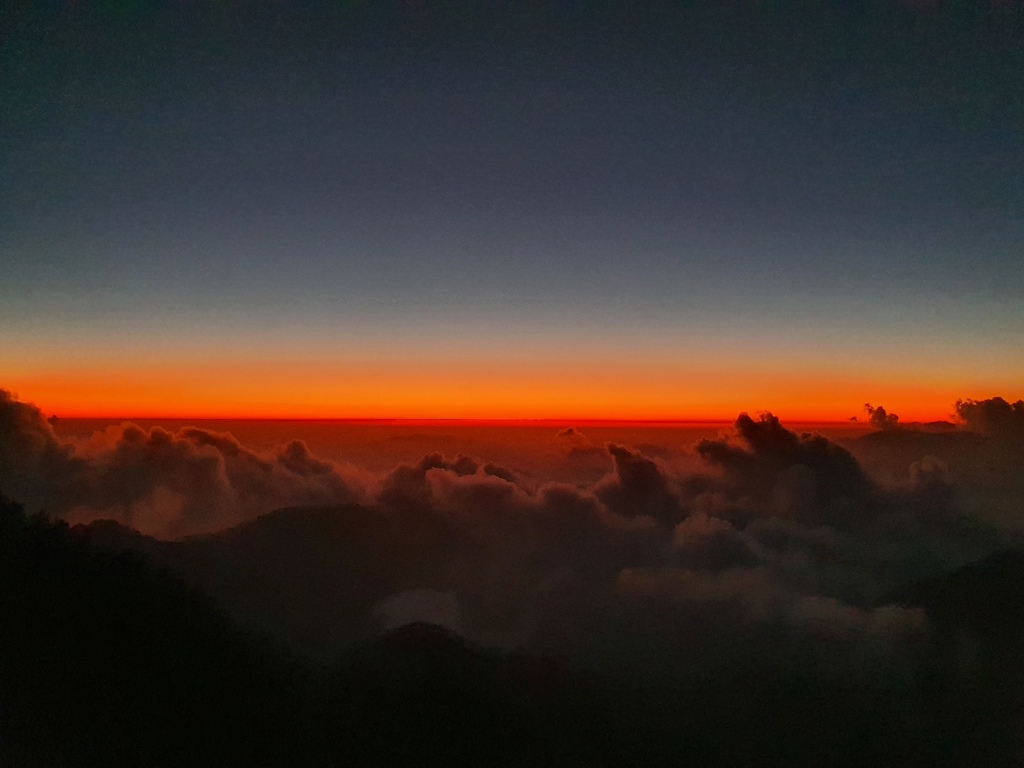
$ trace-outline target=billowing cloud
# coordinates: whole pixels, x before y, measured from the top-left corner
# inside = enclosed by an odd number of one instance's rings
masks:
[[[999,396],[984,400],[958,400],[956,404],[956,413],[968,429],[985,434],[1024,440],[1024,401],[1018,400],[1012,404]]]
[[[869,422],[871,426],[879,430],[892,429],[897,427],[899,423],[899,416],[893,413],[888,413],[884,407],[874,407],[867,402],[863,407],[869,416]]]
[[[670,488],[670,481],[662,467],[653,460],[638,451],[610,443],[607,450],[613,461],[613,473],[595,487],[595,493],[612,511],[624,517],[646,516],[670,523],[678,521],[683,515],[679,498]]]
[[[677,525],[673,533],[672,546],[679,561],[691,568],[710,571],[717,571],[736,566],[751,566],[759,562],[754,539],[741,533],[728,521],[699,512],[692,515]]]
[[[998,528],[1012,542],[1019,542],[1024,534],[1024,402],[995,397],[985,400],[961,400],[956,403],[957,424],[908,424],[867,434],[848,446],[860,463],[875,481],[898,492],[909,488],[918,511],[929,510],[932,518],[978,522]]]
[[[601,462],[606,454],[606,447],[592,440],[584,433],[575,427],[569,427],[556,432],[555,437],[556,441],[568,460],[584,463]]]
[[[157,426],[146,430],[131,423],[112,427],[84,442],[64,441],[57,436],[40,411],[0,390],[0,487],[29,506],[76,522],[110,518],[152,535],[173,537],[219,530],[283,506],[338,503],[361,498],[361,473],[315,458],[302,441],[293,441],[265,454],[247,449],[230,435],[190,427],[173,433]]]
[[[787,429],[772,414],[764,414],[757,420],[743,414],[735,421],[735,437],[714,440],[704,439],[697,445],[697,452],[708,464],[720,468],[724,474],[722,489],[736,500],[735,514],[742,518],[752,515],[788,517],[808,523],[849,523],[854,516],[869,514],[876,491],[852,455],[842,447],[820,435],[806,433],[798,434]]]

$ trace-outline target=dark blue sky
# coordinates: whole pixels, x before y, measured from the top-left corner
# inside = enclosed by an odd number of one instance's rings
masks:
[[[771,4],[587,4],[411,3],[397,4],[164,4],[114,11],[90,2],[8,14],[0,54],[0,336],[23,370],[58,366],[68,344],[176,349],[198,334],[257,353],[270,328],[284,345],[316,342],[326,353],[362,344],[401,344],[425,333],[470,348],[534,338],[538,345],[623,345],[665,344],[657,354],[696,354],[704,343],[738,359],[770,344],[826,366],[836,353],[883,357],[926,380],[943,366],[989,364],[991,382],[1024,381],[1019,345],[1024,313],[1024,18],[1020,3],[947,9],[921,4],[803,4],[782,13]]]

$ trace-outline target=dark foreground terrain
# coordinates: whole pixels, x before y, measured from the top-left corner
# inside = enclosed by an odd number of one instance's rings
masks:
[[[283,766],[480,764],[485,765],[1017,765],[1024,637],[1024,554],[1009,552],[907,588],[896,598],[927,609],[934,639],[903,690],[893,688],[885,701],[808,678],[751,665],[726,684],[707,685],[668,678],[660,685],[584,673],[559,660],[480,648],[439,627],[417,623],[376,637],[326,665],[305,662],[229,620],[208,596],[134,552],[98,547],[62,524],[25,515],[19,506],[3,500],[0,517],[0,764],[13,768],[63,766]],[[964,659],[963,637],[970,636],[971,655]]]

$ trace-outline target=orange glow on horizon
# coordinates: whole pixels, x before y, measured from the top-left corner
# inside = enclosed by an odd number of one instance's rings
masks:
[[[712,423],[731,422],[739,413],[769,411],[786,421],[806,423],[843,423],[855,416],[864,422],[863,402],[884,406],[906,422],[948,419],[958,396],[987,397],[994,393],[965,393],[954,386],[928,386],[915,382],[899,385],[869,380],[777,374],[773,376],[723,376],[716,380],[691,375],[627,376],[613,379],[582,375],[497,374],[421,371],[418,376],[398,376],[376,371],[342,377],[287,375],[268,376],[264,371],[191,371],[189,375],[152,371],[112,376],[95,374],[24,376],[0,383],[18,397],[62,418],[144,419],[228,419],[391,420],[468,420],[491,423],[534,421],[586,423]]]

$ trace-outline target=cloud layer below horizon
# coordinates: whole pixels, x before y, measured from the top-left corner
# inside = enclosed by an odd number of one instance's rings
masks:
[[[229,435],[196,428],[168,429],[123,424],[75,441],[59,437],[38,409],[2,393],[0,397],[0,491],[79,525],[73,530],[99,546],[135,550],[208,592],[240,621],[309,658],[326,661],[370,636],[419,620],[440,625],[482,645],[555,654],[576,666],[629,681],[691,733],[714,733],[722,749],[756,749],[757,730],[735,734],[726,721],[754,729],[763,716],[738,704],[737,691],[768,707],[788,707],[790,725],[822,716],[859,746],[859,717],[887,735],[877,748],[899,752],[916,739],[931,752],[1007,754],[1019,723],[1019,614],[1014,612],[1024,565],[1024,402],[999,399],[957,402],[958,423],[914,425],[873,407],[877,430],[842,444],[818,434],[793,432],[770,414],[738,417],[731,432],[689,446],[597,444],[581,428],[563,429],[548,436],[579,471],[580,482],[543,481],[485,458],[432,454],[376,473],[318,458],[299,440],[268,450],[251,450]],[[770,743],[802,743],[802,736],[770,734]],[[834,710],[822,715],[813,702],[828,696]],[[953,745],[934,746],[939,733]]]
[[[537,483],[506,467],[468,456],[429,455],[381,474],[316,458],[300,440],[263,452],[248,449],[231,436],[196,428],[172,431],[122,424],[78,441],[60,439],[39,410],[4,393],[0,399],[0,490],[29,506],[80,524],[109,519],[161,540],[206,535],[212,542],[254,540],[259,551],[272,551],[281,569],[323,569],[342,582],[331,588],[351,603],[350,587],[361,595],[364,626],[391,626],[410,618],[434,620],[482,641],[500,644],[586,645],[584,626],[621,621],[627,605],[661,606],[650,615],[694,616],[715,606],[743,622],[781,622],[814,633],[855,635],[864,640],[923,630],[922,617],[913,610],[885,605],[883,597],[896,587],[1019,543],[1024,526],[1020,489],[1024,434],[1024,403],[995,399],[957,403],[961,424],[940,429],[901,425],[895,416],[879,421],[883,427],[846,447],[819,435],[792,432],[770,414],[738,417],[731,434],[682,449],[674,462],[647,454],[633,445],[593,446],[578,428],[557,433],[569,460],[607,462],[608,472],[594,483]],[[288,526],[310,527],[312,540],[305,541]],[[687,631],[682,621],[667,636]]]

